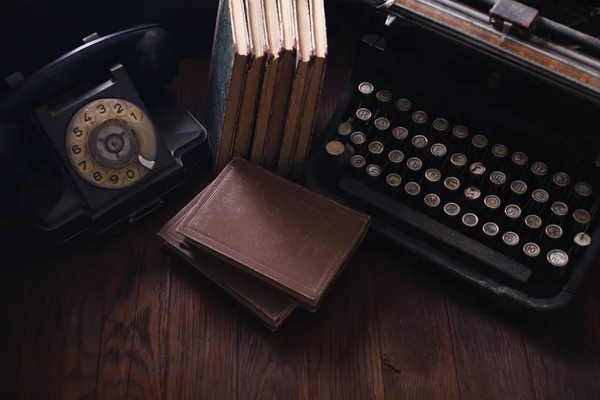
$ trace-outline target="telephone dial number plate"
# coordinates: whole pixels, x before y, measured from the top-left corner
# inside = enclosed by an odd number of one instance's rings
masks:
[[[144,114],[140,108],[130,102],[120,99],[108,98],[93,101],[81,108],[72,118],[66,132],[66,151],[73,167],[84,180],[93,185],[104,188],[113,189],[125,188],[134,184],[144,178],[154,166],[157,149],[156,137],[154,128],[148,116]]]

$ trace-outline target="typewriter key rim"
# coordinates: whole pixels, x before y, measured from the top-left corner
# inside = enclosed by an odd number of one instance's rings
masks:
[[[568,214],[569,209],[565,202],[557,201],[552,204],[550,208],[552,213],[555,215],[559,217],[563,217]]]
[[[428,182],[432,183],[436,183],[440,181],[442,176],[440,171],[434,168],[431,168],[426,170],[424,175]]]
[[[441,203],[441,199],[436,194],[430,193],[424,196],[424,203],[430,208],[434,208],[438,207]]]
[[[504,215],[510,219],[510,220],[514,221],[520,218],[522,211],[520,207],[518,205],[514,204],[508,204],[504,209]]]
[[[578,182],[577,184],[576,182],[574,189],[577,194],[582,197],[587,197],[591,196],[592,192],[592,186],[586,182]]]
[[[340,136],[346,137],[352,134],[352,125],[346,122],[343,122],[338,125],[337,132]]]
[[[369,82],[365,81],[366,82],[361,82],[358,86],[359,91],[362,95],[367,96],[371,95],[375,89],[373,84]]]
[[[416,157],[412,157],[408,159],[406,164],[408,169],[413,172],[417,172],[421,170],[423,168],[423,164],[422,160]]]
[[[480,149],[486,148],[489,142],[486,136],[478,134],[472,137],[471,142],[474,147]]]
[[[417,110],[412,113],[411,118],[414,123],[419,124],[421,125],[426,123],[428,119],[428,116],[426,112],[421,110]]]
[[[496,171],[492,171],[489,176],[489,179],[492,183],[493,184],[497,186],[502,186],[506,183],[507,179],[507,178],[506,174],[501,171],[497,170]]]
[[[588,234],[584,232],[579,232],[574,235],[573,239],[573,243],[580,247],[584,247],[582,248],[588,247],[591,243],[591,236]]]
[[[505,145],[501,144],[495,144],[492,148],[492,154],[498,158],[503,158],[507,156],[509,152],[507,147]],[[503,149],[501,151],[497,150],[499,149]]]
[[[495,237],[499,234],[500,230],[497,224],[496,224],[492,222],[487,222],[482,226],[482,230],[486,236],[491,237]]]
[[[439,133],[442,133],[446,131],[449,127],[449,123],[446,119],[442,118],[435,118],[432,123],[433,128]]]
[[[446,146],[441,143],[435,143],[430,147],[430,152],[433,156],[438,157],[443,157],[447,154],[447,150]]]
[[[563,187],[562,188],[566,187],[570,184],[571,180],[568,174],[567,174],[563,172],[558,172],[554,174],[552,179],[554,184],[559,187]]]
[[[539,204],[544,204],[548,202],[550,197],[547,191],[546,191],[542,189],[536,189],[532,191],[532,199]]]
[[[401,164],[404,160],[405,156],[403,152],[399,150],[393,150],[388,153],[388,160],[392,163],[396,165]]]
[[[462,217],[462,223],[466,226],[470,228],[474,228],[478,225],[479,219],[475,214],[471,213],[465,213]]]
[[[389,103],[391,102],[392,98],[392,93],[388,90],[381,90],[377,91],[375,96],[378,101],[384,104]]]
[[[471,201],[474,201],[478,199],[481,195],[481,191],[478,187],[473,185],[470,185],[465,188],[463,192],[465,197],[466,198]]]
[[[451,176],[444,179],[443,184],[446,189],[452,192],[456,192],[460,188],[461,184],[459,179],[455,177]],[[449,183],[452,182],[453,184]]]
[[[569,260],[567,253],[562,250],[558,249],[551,249],[547,254],[546,258],[549,264],[554,267],[561,268],[565,267],[568,264]]]
[[[449,202],[444,205],[443,209],[445,214],[451,217],[455,217],[455,216],[459,215],[461,210],[459,205],[453,202]]]
[[[354,144],[359,146],[364,144],[366,142],[367,138],[366,134],[360,131],[356,131],[352,133],[350,137],[350,141]],[[361,138],[361,140],[356,140],[357,136]]]
[[[542,162],[537,161],[533,163],[532,164],[530,168],[531,172],[538,177],[542,177],[546,176],[548,172],[548,168],[546,164]]]
[[[422,149],[426,147],[428,143],[428,139],[423,135],[415,135],[411,140],[411,144],[417,149]]]
[[[329,141],[326,145],[326,151],[329,155],[334,156],[339,156],[344,153],[345,149],[345,146],[340,142],[336,140],[331,140],[333,141]]]
[[[522,167],[526,165],[528,161],[528,157],[526,153],[519,151],[517,151],[513,153],[511,157],[511,161],[516,165],[520,167]]]
[[[457,138],[460,139],[465,139],[469,134],[468,128],[466,126],[462,125],[455,125],[452,130],[452,135]]]
[[[375,164],[369,164],[366,168],[366,174],[373,178],[376,178],[380,176],[382,172],[382,168],[379,165]]]
[[[541,218],[537,215],[533,214],[530,214],[525,217],[524,221],[526,226],[530,229],[535,230],[540,229],[543,224],[543,222]]]
[[[496,210],[500,208],[501,204],[501,200],[498,196],[494,195],[487,195],[484,199],[484,203],[488,208],[492,210]],[[491,199],[495,201],[495,203],[490,203]]]
[[[590,214],[587,210],[583,209],[576,209],[573,213],[572,215],[574,222],[578,224],[585,225],[589,223],[591,219],[591,215]]]
[[[513,248],[517,246],[520,242],[520,238],[518,234],[514,232],[510,231],[506,231],[502,236],[503,243]]]
[[[358,168],[363,168],[366,164],[366,160],[363,156],[359,155],[355,155],[350,158],[350,165],[355,168],[360,169]]]
[[[550,224],[545,227],[544,232],[547,237],[553,240],[559,240],[563,235],[563,231],[561,227],[559,225],[555,224]]]
[[[369,142],[368,148],[369,152],[375,155],[379,155],[383,153],[384,149],[384,146],[382,142],[378,141],[374,141],[370,143]]]
[[[374,123],[374,127],[379,130],[383,132],[387,130],[391,125],[391,123],[387,118],[383,117],[379,117],[375,119]]]
[[[464,154],[460,153],[455,153],[451,156],[450,160],[453,165],[459,168],[461,168],[465,166],[468,160],[466,156]]]
[[[541,252],[541,250],[540,246],[535,243],[531,242],[528,242],[523,245],[523,252],[527,257],[534,258],[539,256]]]
[[[412,108],[412,104],[410,100],[403,98],[399,99],[395,102],[395,107],[398,111],[403,112],[407,112],[411,110]]]
[[[367,108],[362,107],[357,110],[355,114],[358,119],[363,122],[367,122],[371,119],[372,115],[372,112]]]
[[[392,130],[392,134],[396,139],[400,140],[404,140],[408,138],[409,134],[408,129],[404,127],[396,127]]]
[[[391,173],[386,176],[386,183],[390,186],[395,188],[400,186],[402,182],[402,178],[398,174],[394,173]]]
[[[405,188],[406,193],[414,197],[418,196],[421,190],[420,185],[417,183],[413,181],[406,183]]]
[[[519,195],[519,196],[523,195],[527,192],[528,188],[527,184],[524,181],[520,180],[515,180],[511,182],[510,187],[511,191],[515,194]]]
[[[473,162],[469,167],[469,172],[473,175],[477,177],[481,177],[482,176],[486,173],[487,169],[485,165],[483,163],[479,162]]]

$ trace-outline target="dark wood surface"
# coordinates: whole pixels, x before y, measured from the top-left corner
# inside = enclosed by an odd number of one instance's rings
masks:
[[[361,247],[315,315],[299,311],[275,334],[265,329],[212,284],[179,260],[162,251],[155,232],[208,182],[209,176],[198,176],[183,195],[112,240],[84,245],[61,256],[46,256],[24,240],[4,234],[2,238],[0,361],[0,399],[17,399],[333,399],[600,399],[600,268],[594,268],[570,310],[554,319],[539,319],[498,310],[461,283],[422,261],[397,249],[382,250],[370,237]],[[180,73],[172,88],[184,104],[202,119],[209,56],[200,56],[182,61]],[[350,52],[344,42],[332,40],[327,78],[317,129],[321,129],[335,107],[337,96],[346,78],[343,67],[349,62]]]

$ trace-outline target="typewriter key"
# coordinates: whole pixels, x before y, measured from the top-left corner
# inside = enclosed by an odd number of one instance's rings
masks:
[[[563,172],[558,172],[553,175],[548,190],[552,198],[560,199],[564,196],[567,191],[566,189],[570,184],[570,179],[569,175]]]
[[[368,152],[366,158],[369,163],[383,164],[385,156],[384,155],[384,145],[378,141],[374,141],[368,144]]]
[[[350,158],[350,165],[352,170],[352,174],[357,177],[358,177],[362,176],[364,172],[364,168],[366,164],[366,161],[364,157],[360,155],[355,155]]]
[[[509,202],[517,204],[524,204],[527,200],[525,195],[528,189],[527,185],[524,181],[518,180],[514,180],[516,181],[511,182],[510,186],[511,194],[509,200]]]
[[[412,113],[411,119],[412,121],[411,123],[412,131],[419,134],[427,134],[426,124],[428,119],[428,115],[423,111],[418,110]]]
[[[573,229],[576,231],[586,231],[587,226],[591,219],[589,212],[583,209],[578,209],[574,211],[572,216],[573,218],[572,224],[569,224],[569,229]]]
[[[507,160],[508,153],[508,149],[505,145],[501,144],[496,144],[492,146],[491,153],[492,154],[490,162],[490,168],[498,169],[502,169],[505,165]]]
[[[336,140],[334,140],[327,143],[326,145],[327,161],[328,169],[336,174],[340,172],[349,161],[349,157],[350,155],[343,144]]]
[[[541,189],[536,189],[532,191],[531,199],[528,203],[524,208],[528,213],[534,213],[542,215],[546,207],[549,200],[549,194],[545,190]]]
[[[432,193],[428,194],[424,197],[424,202],[428,208],[432,209],[436,209],[440,205],[441,201],[439,197],[435,194]]]
[[[460,153],[454,153],[450,158],[450,164],[448,167],[446,172],[451,174],[458,175],[460,176],[467,162],[467,158],[464,154]]]
[[[445,200],[455,201],[459,201],[460,197],[460,193],[459,191],[461,184],[459,179],[455,177],[447,177],[443,182],[443,188],[441,198]]]
[[[444,133],[448,130],[449,126],[449,124],[447,120],[443,118],[437,118],[433,120],[432,125],[432,133],[434,137],[438,138],[442,138]]]
[[[388,131],[390,127],[390,121],[386,118],[380,117],[374,120],[373,129],[371,129],[370,134],[373,140],[384,142],[388,139]]]
[[[499,171],[492,171],[489,176],[488,181],[484,184],[483,189],[484,192],[499,195],[503,192],[502,191],[506,184],[507,178],[503,172]]]
[[[542,224],[542,220],[539,216],[532,214],[526,216],[524,220],[524,224],[527,229],[532,231],[536,231],[541,228]]]
[[[500,218],[499,209],[501,205],[501,201],[499,197],[494,195],[487,195],[483,201],[483,205],[481,208],[480,214],[482,218],[487,220]]]
[[[345,122],[338,125],[337,132],[340,137],[339,140],[343,143],[345,143],[349,138],[352,132],[352,127],[349,123]]]
[[[407,160],[406,164],[406,168],[403,176],[404,180],[411,180],[418,181],[421,175],[421,170],[423,166],[422,160],[416,157],[412,157]]]
[[[557,249],[551,249],[547,254],[547,260],[550,266],[562,270],[568,264],[569,260],[568,256],[563,250]]]
[[[481,192],[479,188],[475,186],[467,186],[463,192],[463,196],[460,203],[462,209],[466,212],[472,212],[476,211],[479,203],[478,200],[481,196]]]
[[[492,222],[485,222],[487,223],[483,224],[482,230],[486,237],[491,238],[492,238],[498,235],[499,231],[499,229],[498,225]]]
[[[382,108],[386,108],[391,104],[392,98],[392,94],[390,91],[386,90],[381,90],[376,93],[376,98],[378,105],[378,107]]]
[[[373,92],[374,91],[374,87],[372,83],[368,82],[363,82],[358,85],[358,87],[359,93],[366,98],[370,96]]]
[[[563,230],[559,225],[551,224],[546,226],[544,230],[544,234],[541,241],[541,246],[544,248],[551,248],[555,247],[559,244],[561,239],[563,235]]]
[[[469,228],[473,228],[478,225],[479,220],[477,216],[475,214],[471,213],[467,213],[462,216],[462,221],[463,225]]]
[[[428,191],[439,191],[438,186],[441,179],[441,174],[439,170],[432,168],[425,171],[424,178],[424,189]]]
[[[411,148],[409,152],[411,156],[423,157],[425,154],[428,141],[426,137],[422,135],[417,135],[412,138],[411,143]]]
[[[584,232],[579,232],[574,235],[573,243],[579,247],[583,248],[588,247],[591,243],[591,236]]]
[[[414,197],[418,196],[421,190],[420,186],[415,182],[408,182],[405,186],[405,190],[407,194],[414,198]]]
[[[471,143],[467,152],[467,153],[471,159],[475,159],[479,160],[483,159],[484,155],[485,155],[485,151],[488,145],[488,138],[483,135],[476,135],[471,138]]]
[[[514,250],[519,243],[520,239],[519,235],[514,232],[510,231],[508,231],[503,234],[502,238],[503,242],[509,249]]]
[[[514,204],[508,204],[504,209],[504,214],[501,220],[500,224],[504,229],[517,230],[519,226],[519,222],[518,221],[522,214],[522,210],[518,205]]]
[[[352,105],[352,110],[361,107],[365,107],[370,108],[373,104],[373,97],[372,95],[375,89],[372,83],[368,82],[363,82],[358,85],[358,95]]]
[[[380,176],[382,172],[382,170],[380,166],[375,164],[370,164],[366,166],[366,170],[367,178],[368,176],[370,182],[374,182],[377,181]]]
[[[458,152],[462,151],[466,143],[466,139],[468,136],[468,128],[462,125],[455,125],[452,130],[452,135],[450,141],[450,145],[447,147],[453,152]]]
[[[447,151],[446,147],[440,143],[434,143],[431,147],[428,155],[426,158],[425,164],[429,167],[438,168],[442,166],[444,158],[445,158]]]
[[[412,108],[412,106],[411,102],[407,99],[398,99],[395,103],[395,107],[397,112],[402,114],[406,114],[410,112]]]
[[[470,183],[475,184],[481,183],[486,172],[486,168],[485,165],[480,162],[473,162],[469,167]]]
[[[555,224],[560,224],[568,213],[569,210],[567,204],[558,201],[551,204],[550,209],[550,216],[548,222]]]
[[[590,197],[592,193],[592,189],[591,185],[585,182],[580,182],[575,184],[571,199],[569,202],[572,209],[578,208],[582,208],[586,206]]]
[[[445,204],[443,208],[444,212],[447,216],[452,218],[457,216],[460,214],[460,210],[461,210],[459,205],[453,202],[452,202]]]
[[[537,161],[532,163],[525,173],[521,179],[522,179],[529,183],[530,185],[538,187],[545,187],[545,185],[547,180],[548,168],[546,164],[542,162]]]
[[[357,154],[364,153],[363,147],[366,142],[367,138],[365,134],[364,133],[359,131],[356,131],[351,134],[350,139],[350,145],[354,150],[356,155]]]
[[[531,261],[531,259],[533,259],[539,256],[541,252],[540,246],[535,243],[531,242],[526,242],[523,246],[522,250],[525,257],[529,259],[530,260],[526,260],[527,263]]]
[[[395,173],[391,173],[386,176],[386,181],[388,189],[389,192],[394,193],[401,184],[402,183],[402,179],[399,175]]]
[[[407,129],[403,127],[395,127],[392,131],[391,147],[394,149],[405,150],[408,146],[408,139],[409,133]]]
[[[402,166],[405,157],[401,150],[393,150],[388,153],[388,161],[385,167],[389,172],[399,172],[403,169]]]
[[[372,112],[367,108],[360,108],[356,111],[353,125],[355,129],[367,132],[370,125],[372,116]]]
[[[528,162],[528,155],[522,152],[518,151],[513,153],[511,157],[511,161],[508,173],[510,179],[520,179],[525,171],[525,167]]]

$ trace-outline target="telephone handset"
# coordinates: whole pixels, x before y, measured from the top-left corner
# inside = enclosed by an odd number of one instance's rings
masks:
[[[192,115],[177,104],[164,86],[177,74],[177,61],[170,47],[166,33],[160,26],[144,25],[102,37],[94,35],[84,39],[85,44],[57,59],[26,79],[13,75],[7,80],[14,88],[0,103],[0,170],[5,181],[3,185],[15,188],[16,202],[24,205],[33,221],[37,235],[43,244],[58,245],[86,235],[100,235],[133,221],[161,204],[163,196],[184,182],[192,166],[202,165],[207,153],[206,131]]]

